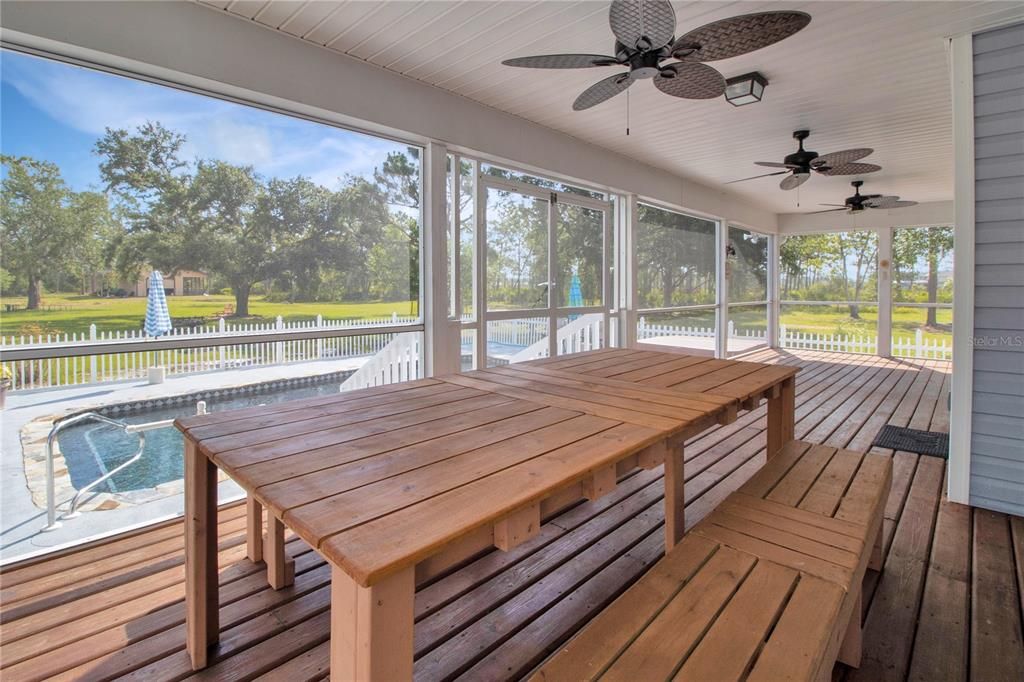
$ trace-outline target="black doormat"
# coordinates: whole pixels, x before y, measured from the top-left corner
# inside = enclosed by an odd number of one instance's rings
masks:
[[[948,459],[949,438],[947,433],[925,431],[889,425],[885,425],[877,434],[872,445],[882,448],[910,452]]]

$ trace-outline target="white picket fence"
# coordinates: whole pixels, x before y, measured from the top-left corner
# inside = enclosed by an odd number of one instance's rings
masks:
[[[649,324],[644,317],[640,317],[637,326],[637,341],[661,337],[680,337],[715,338],[715,328],[681,326],[670,324]],[[767,340],[767,329],[751,328],[737,329],[731,320],[726,328],[729,338],[756,339]]]
[[[780,328],[779,342],[782,348],[875,354],[878,349],[878,336],[872,336],[837,334],[820,334],[788,330],[783,324]],[[952,348],[947,339],[926,339],[922,330],[917,329],[914,338],[904,337],[894,338],[891,343],[891,354],[895,357],[902,357],[922,359],[952,360]]]
[[[326,320],[319,316],[314,320],[286,323],[280,316],[272,323],[229,324],[223,317],[212,327],[171,330],[170,338],[239,336],[239,343],[231,345],[7,362],[12,374],[12,390],[100,383],[144,378],[150,366],[164,366],[168,374],[188,374],[238,368],[357,357],[373,357],[351,386],[367,380],[366,386],[422,376],[421,341],[419,333],[400,334],[372,333],[340,337],[246,344],[244,334],[276,331],[370,327],[414,323],[417,318],[394,315],[388,318],[349,320]],[[510,362],[546,356],[548,322],[539,318],[487,322],[488,342],[510,347]],[[821,334],[790,330],[781,325],[779,343],[783,348],[876,354],[877,336]],[[137,341],[147,339],[142,330],[101,332],[93,324],[88,334],[0,337],[0,357],[3,349],[28,344],[87,344],[105,341]],[[602,315],[583,315],[558,329],[557,341],[560,354],[603,347]],[[951,360],[953,351],[946,339],[926,339],[920,329],[913,338],[894,338],[891,353],[898,357]],[[650,323],[642,317],[638,320],[637,339],[641,341],[658,337],[714,338],[715,329]],[[755,328],[736,329],[731,321],[728,327],[729,338],[767,340],[767,330]],[[462,347],[472,347],[472,331],[463,329]]]
[[[372,357],[344,381],[339,388],[342,392],[346,391],[406,381],[423,377],[421,334],[417,332],[396,334],[387,345]]]
[[[384,318],[349,320],[327,320],[321,316],[309,321],[285,322],[279,315],[274,322],[232,324],[222,318],[212,326],[174,329],[163,338],[213,338],[230,335],[242,337],[237,344],[192,348],[6,362],[12,374],[12,390],[18,390],[111,382],[144,378],[150,366],[164,366],[169,375],[197,373],[238,368],[332,359],[373,356],[387,346],[393,335],[383,333],[327,338],[257,343],[245,343],[244,334],[274,331],[375,327],[416,322],[416,318],[394,315]],[[91,324],[89,332],[38,336],[0,337],[0,358],[4,349],[21,345],[72,344],[86,345],[107,341],[143,341],[148,338],[142,330],[101,331]]]
[[[791,330],[782,324],[779,335],[780,347],[789,349],[812,350],[875,354],[879,348],[877,336],[814,333]],[[904,337],[893,338],[891,349],[892,356],[922,359],[952,360],[952,348],[947,339],[926,339],[921,329],[917,329],[914,338]],[[713,338],[716,331],[712,328],[690,327],[667,324],[650,324],[642,317],[638,320],[637,341],[659,337],[678,337]],[[736,329],[731,321],[728,327],[729,338],[740,338],[767,339],[767,329]]]
[[[831,351],[838,352],[866,353],[872,354],[877,352],[877,336],[869,336],[838,334],[820,334],[789,330],[784,326],[780,326],[779,342],[781,347],[789,349]]]
[[[892,355],[898,357],[907,357],[925,359],[952,360],[952,345],[948,343],[946,338],[938,339],[925,339],[922,331],[917,329],[914,339],[904,338],[897,338],[892,340]]]

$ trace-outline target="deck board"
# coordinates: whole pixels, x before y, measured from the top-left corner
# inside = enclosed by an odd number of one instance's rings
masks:
[[[663,551],[661,468],[632,474],[605,497],[573,507],[548,520],[541,534],[510,552],[489,551],[418,590],[416,604],[417,679],[516,679],[528,673],[656,561]],[[877,451],[894,457],[894,481],[885,519],[886,573],[870,574],[865,599],[866,622],[864,666],[859,672],[836,666],[839,679],[1010,679],[1022,664],[1004,652],[1021,645],[1024,521],[970,509],[943,500],[944,462],[903,452]],[[180,521],[1,572],[0,647],[3,679],[185,679],[191,675],[184,647],[183,560]],[[262,566],[246,560],[241,506],[220,512],[221,643],[200,679],[323,679],[328,672],[327,619],[329,569],[301,540],[290,536],[287,550],[296,560],[296,585],[276,593],[267,587]],[[898,362],[865,355],[762,351],[744,359],[797,365],[797,437],[863,451],[883,423],[941,430],[948,428],[949,363],[934,361]],[[764,461],[765,405],[727,425],[715,427],[686,444],[687,523],[696,523],[761,468]],[[642,372],[643,354],[626,368]]]

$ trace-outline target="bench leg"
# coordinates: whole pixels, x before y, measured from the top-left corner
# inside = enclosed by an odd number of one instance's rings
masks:
[[[884,562],[883,553],[883,535],[880,528],[876,535],[876,537],[871,554],[868,561],[867,568],[876,571],[882,571]]]
[[[261,503],[257,501],[254,497],[248,494],[246,498],[247,538],[247,555],[251,562],[258,562],[263,560],[263,511]]]
[[[666,553],[682,540],[685,531],[684,458],[683,444],[668,448],[665,455],[664,468],[665,496],[665,531]]]
[[[769,397],[767,409],[767,450],[766,457],[768,461],[780,451],[784,444],[795,438],[795,377],[790,377],[782,382],[778,396]]]
[[[272,589],[278,590],[290,586],[294,583],[294,560],[288,557],[285,551],[284,530],[284,523],[270,513],[264,558],[267,566],[268,581]]]
[[[219,599],[217,521],[217,470],[213,462],[200,452],[194,443],[186,438],[184,452],[185,480],[185,546],[186,646],[194,671],[206,668],[208,661],[208,647],[216,643],[219,637]]]
[[[855,601],[845,635],[837,657],[840,662],[855,668],[860,668],[862,649],[862,627],[861,623],[862,613],[862,589],[858,587]]]
[[[369,587],[362,587],[338,567],[332,565],[330,627],[330,680],[402,682],[413,678],[414,568],[409,567]]]

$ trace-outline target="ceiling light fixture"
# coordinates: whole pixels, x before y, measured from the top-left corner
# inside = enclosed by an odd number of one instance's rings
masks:
[[[726,80],[725,98],[734,106],[741,106],[761,101],[764,90],[768,83],[764,76],[757,72],[752,72]]]

